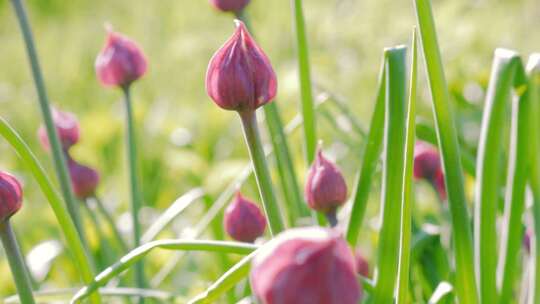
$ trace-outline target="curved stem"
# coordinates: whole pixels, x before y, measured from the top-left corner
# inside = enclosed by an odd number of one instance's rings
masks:
[[[21,302],[25,304],[31,304],[35,303],[32,291],[30,280],[26,270],[23,257],[21,253],[11,226],[8,220],[3,223],[0,223],[0,238],[2,242],[11,270]]]
[[[239,113],[242,123],[245,138],[248,148],[261,197],[263,205],[269,224],[271,234],[276,234],[284,230],[284,225],[273,189],[270,175],[266,161],[266,158],[260,138],[256,120],[256,115],[254,111],[248,111]]]
[[[132,107],[130,91],[130,86],[123,87],[126,116],[126,136],[127,154],[130,186],[131,206],[131,211],[133,226],[133,234],[134,246],[137,247],[140,245],[141,233],[141,225],[138,217],[142,202],[139,190],[137,159],[136,142]],[[135,275],[138,288],[145,288],[144,267],[143,262],[141,261],[135,265]]]

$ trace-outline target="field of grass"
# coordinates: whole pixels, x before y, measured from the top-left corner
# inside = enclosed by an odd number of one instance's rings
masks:
[[[250,161],[236,114],[218,109],[205,93],[204,76],[211,56],[234,31],[233,16],[217,12],[204,0],[115,1],[53,0],[28,0],[27,5],[50,98],[54,106],[76,113],[81,123],[81,142],[73,149],[73,156],[98,170],[102,177],[98,193],[117,220],[128,240],[130,235],[129,195],[124,147],[124,117],[121,90],[103,88],[95,78],[94,61],[105,40],[105,22],[139,42],[149,59],[149,72],[133,89],[133,93],[144,205],[141,216],[143,227],[149,227],[160,213],[181,195],[194,188],[202,187],[209,195],[191,206],[159,238],[173,238],[186,233],[198,223],[208,207]],[[377,0],[309,0],[304,3],[315,97],[322,100],[330,93],[349,108],[347,112],[366,132],[374,108],[378,73],[384,47],[410,43],[411,28],[416,22],[413,1]],[[516,50],[525,57],[540,49],[540,2],[536,0],[433,0],[433,6],[443,61],[463,148],[469,155],[476,155],[483,105],[495,48],[504,47]],[[24,207],[12,221],[23,251],[27,254],[41,244],[57,245],[60,253],[50,263],[34,257],[33,262],[42,273],[35,283],[42,289],[79,287],[78,274],[67,251],[55,217],[40,189],[22,162],[5,141],[0,140],[0,169],[14,173],[24,183]],[[42,122],[21,35],[9,0],[0,2],[0,115],[13,126],[36,154],[51,178],[55,176],[50,155],[40,147],[36,131]],[[291,1],[281,0],[268,1],[254,0],[247,10],[258,42],[270,58],[278,78],[278,94],[276,100],[287,123],[298,113],[300,103]],[[317,116],[317,127],[327,153],[343,170],[349,189],[353,188],[356,174],[361,164],[363,137],[351,127],[351,121],[329,101],[320,106]],[[159,287],[187,300],[199,293],[225,271],[212,253],[188,253]],[[380,179],[376,177],[360,237],[359,245],[374,267],[376,258]],[[449,220],[427,182],[416,185],[416,207],[412,213],[420,221],[444,225]],[[417,120],[433,126],[429,88],[426,80],[423,56],[420,55]],[[288,137],[301,186],[308,168],[303,158],[302,133],[298,131]],[[147,273],[150,279],[177,254],[170,251],[155,251],[146,259]],[[7,262],[0,249],[0,299],[16,293]],[[92,249],[98,257],[98,268],[109,264],[90,217],[86,215],[84,219]],[[259,198],[255,180],[251,177],[242,188],[243,193],[253,198]],[[468,175],[466,179],[466,193],[472,204],[474,179]],[[220,262],[231,265],[240,258],[232,256]],[[208,228],[204,239],[219,238]],[[214,232],[218,231],[222,221],[216,220]],[[349,211],[348,206],[342,210],[343,217]]]

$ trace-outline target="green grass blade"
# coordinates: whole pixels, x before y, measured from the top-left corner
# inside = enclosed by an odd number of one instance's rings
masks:
[[[303,125],[306,162],[308,166],[313,162],[315,154],[317,142],[315,108],[313,100],[312,85],[311,80],[307,38],[302,4],[302,0],[291,0],[294,19],[294,25],[296,36],[297,52],[299,71],[299,77],[301,101],[301,111],[304,123]]]
[[[379,233],[377,271],[378,275],[375,280],[375,290],[373,295],[375,304],[393,303],[397,281],[401,222],[401,203],[403,196],[403,172],[404,164],[406,116],[406,86],[407,80],[406,47],[402,46],[385,50],[385,104],[386,110],[384,130],[385,134],[384,151],[383,184],[381,204],[381,227]]]
[[[430,2],[429,0],[415,0],[417,17],[420,34],[427,70],[437,128],[437,135],[442,157],[446,188],[448,193],[448,200],[452,221],[452,233],[455,250],[455,264],[456,270],[455,279],[456,283],[455,287],[458,300],[463,304],[473,304],[478,303],[477,290],[474,273],[472,238],[464,188],[462,166],[455,125],[451,108],[450,97],[443,69]]]
[[[166,227],[194,202],[203,197],[204,193],[203,189],[199,188],[196,188],[189,191],[181,196],[166,209],[154,222],[141,237],[141,242],[146,243],[151,241],[157,237]]]
[[[486,97],[484,115],[482,122],[481,132],[477,157],[477,166],[475,200],[474,234],[475,248],[475,265],[479,286],[481,303],[497,303],[496,269],[497,261],[497,239],[496,224],[498,196],[500,181],[500,174],[503,132],[505,124],[506,105],[510,97],[515,71],[516,61],[520,60],[516,53],[506,50],[499,49],[495,53],[491,77]]]
[[[530,76],[530,85],[529,96],[531,104],[530,119],[530,149],[531,164],[529,178],[534,200],[532,209],[533,213],[535,235],[533,239],[534,243],[532,252],[535,255],[533,263],[535,265],[529,290],[530,294],[529,296],[530,300],[529,303],[540,303],[540,213],[540,135],[538,131],[540,128],[540,54],[534,54],[529,59],[527,66],[527,72]]]
[[[518,90],[518,96],[513,99],[512,106],[512,121],[509,150],[510,150],[509,158],[507,182],[506,186],[505,211],[502,225],[500,258],[499,263],[499,279],[501,283],[501,292],[499,303],[509,303],[515,294],[513,293],[519,268],[519,252],[522,247],[523,233],[523,228],[522,219],[525,207],[525,199],[530,156],[529,155],[530,150],[529,146],[530,138],[529,130],[530,124],[529,120],[530,114],[530,100],[528,91],[519,92],[521,86],[527,83],[525,72],[520,60],[516,66],[516,80],[513,84]]]
[[[258,252],[254,252],[249,255],[245,257],[239,262],[232,267],[204,292],[200,294],[193,299],[188,302],[188,304],[198,304],[215,303],[215,300],[219,298],[223,294],[233,287],[248,275],[251,267],[251,261]]]
[[[10,125],[2,118],[0,118],[0,133],[9,143],[23,161],[34,177],[48,201],[53,211],[66,240],[69,251],[73,254],[76,266],[84,282],[88,283],[92,281],[94,277],[92,271],[90,261],[87,255],[84,247],[74,223],[71,218],[60,196],[54,189],[48,177],[43,168],[35,156],[31,151],[28,146]],[[96,295],[93,300],[99,302],[99,297]]]
[[[413,194],[412,196],[413,176],[414,148],[415,144],[415,129],[417,85],[417,46],[416,29],[414,27],[412,37],[411,57],[412,57],[410,77],[409,94],[406,128],[406,140],[405,163],[403,173],[404,184],[403,189],[402,210],[400,250],[397,296],[397,304],[408,304],[410,273],[411,249],[412,225],[412,214]]]
[[[99,287],[103,286],[113,278],[119,275],[146,256],[150,252],[155,249],[191,251],[203,251],[242,254],[248,254],[259,248],[253,244],[236,242],[214,241],[190,240],[161,240],[148,243],[136,248],[124,256],[117,262],[106,269],[96,276],[92,283],[84,287],[77,292],[70,303],[77,303],[96,291]]]
[[[353,191],[353,203],[347,228],[346,234],[346,238],[352,248],[356,247],[358,237],[367,205],[368,198],[371,191],[372,178],[379,162],[382,147],[384,132],[385,102],[385,59],[383,56],[383,61],[381,65],[381,70],[379,76],[379,85],[376,98],[374,111],[372,117],[367,142],[363,156],[362,165],[358,176],[356,185]]]

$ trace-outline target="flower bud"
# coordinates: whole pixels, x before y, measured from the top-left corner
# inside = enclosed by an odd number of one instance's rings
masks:
[[[442,170],[439,170],[436,174],[433,183],[433,185],[439,196],[441,200],[445,201],[447,198],[447,194],[446,190],[444,174]]]
[[[317,211],[328,213],[334,212],[336,208],[344,204],[347,198],[347,186],[340,170],[334,163],[324,157],[320,148],[319,148],[314,162],[309,170],[305,188],[305,196],[309,207]]]
[[[414,155],[414,164],[413,171],[415,179],[425,179],[432,182],[436,176],[438,171],[441,171],[441,161],[439,153],[434,147],[427,143],[422,141],[418,141],[415,146]]]
[[[68,160],[68,167],[70,175],[72,185],[75,196],[79,199],[83,200],[94,195],[100,179],[99,173],[95,170],[87,166],[78,163],[70,157]]]
[[[240,112],[247,111],[253,111],[272,100],[276,96],[277,82],[275,74],[268,58],[262,50],[255,42],[247,30],[243,22],[236,20],[236,30],[232,37],[216,52],[210,61],[206,76],[206,89],[208,94],[219,107],[228,110],[232,110]]]
[[[530,254],[531,252],[531,243],[533,231],[532,229],[526,229],[523,238],[523,245],[527,253]]]
[[[6,221],[19,210],[22,206],[22,188],[20,184],[16,178],[10,174],[5,172],[0,171],[0,224]]]
[[[253,242],[264,233],[266,226],[266,218],[258,206],[237,192],[235,197],[225,211],[224,218],[224,224],[226,232],[234,239],[243,242]]]
[[[134,81],[140,78],[146,73],[147,67],[147,59],[138,44],[120,33],[115,32],[108,28],[108,33],[105,45],[97,57],[95,63],[96,74],[103,85],[108,86],[127,87]]]
[[[210,0],[210,3],[216,8],[224,12],[231,12],[238,13],[240,12],[249,4],[250,0]]]
[[[79,123],[76,117],[73,113],[68,112],[64,112],[54,108],[52,108],[52,115],[53,123],[57,131],[62,148],[66,151],[75,144],[79,141],[80,134],[79,127]],[[42,146],[46,151],[50,150],[50,144],[46,129],[43,124],[38,130],[38,136],[40,140]]]
[[[358,304],[362,294],[361,286],[357,283],[355,261],[353,254],[345,240],[333,230],[320,227],[311,227],[307,228],[296,228],[285,231],[264,245],[255,256],[251,269],[250,280],[253,291],[262,304]]]
[[[367,260],[363,255],[360,250],[357,250],[355,256],[356,260],[357,272],[360,275],[366,278],[370,277],[369,276],[369,264]]]

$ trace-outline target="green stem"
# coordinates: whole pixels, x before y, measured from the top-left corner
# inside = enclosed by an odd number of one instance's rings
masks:
[[[141,233],[141,227],[139,217],[139,213],[142,202],[139,189],[138,173],[137,158],[136,141],[132,105],[130,91],[130,86],[123,87],[126,116],[126,135],[127,155],[129,175],[131,206],[131,211],[133,227],[133,236],[134,246],[137,247],[140,245]],[[138,288],[145,288],[144,265],[142,261],[141,261],[135,265],[135,277]]]
[[[305,155],[308,166],[312,163],[315,157],[316,145],[317,145],[316,126],[316,121],[313,98],[308,49],[308,45],[302,6],[302,0],[291,0],[293,10],[296,35],[297,51],[299,70],[299,75],[301,99],[301,110],[304,123],[303,127],[305,144]]]
[[[128,250],[128,246],[125,241],[116,224],[114,219],[110,213],[104,205],[102,201],[99,197],[95,196],[94,195],[93,199],[99,211],[105,219],[115,237],[123,252],[127,252]]]
[[[253,111],[249,111],[239,113],[242,123],[245,138],[248,148],[261,197],[265,213],[268,221],[271,234],[274,235],[284,230],[284,226],[280,211],[273,190],[271,178],[266,162],[266,158],[260,138],[256,118],[256,113]]]
[[[24,5],[22,0],[12,0],[13,5],[25,43],[26,50],[30,64],[35,86],[37,91],[39,104],[49,140],[53,157],[56,174],[59,181],[63,197],[66,203],[68,211],[74,223],[78,233],[86,248],[87,246],[85,235],[81,224],[78,206],[73,194],[65,159],[59,139],[52,117],[45,85],[41,70],[35,45],[32,33]]]
[[[21,303],[27,304],[31,304],[35,303],[32,291],[31,283],[28,275],[23,257],[21,253],[11,226],[9,220],[7,220],[0,224],[0,237],[8,260]]]

